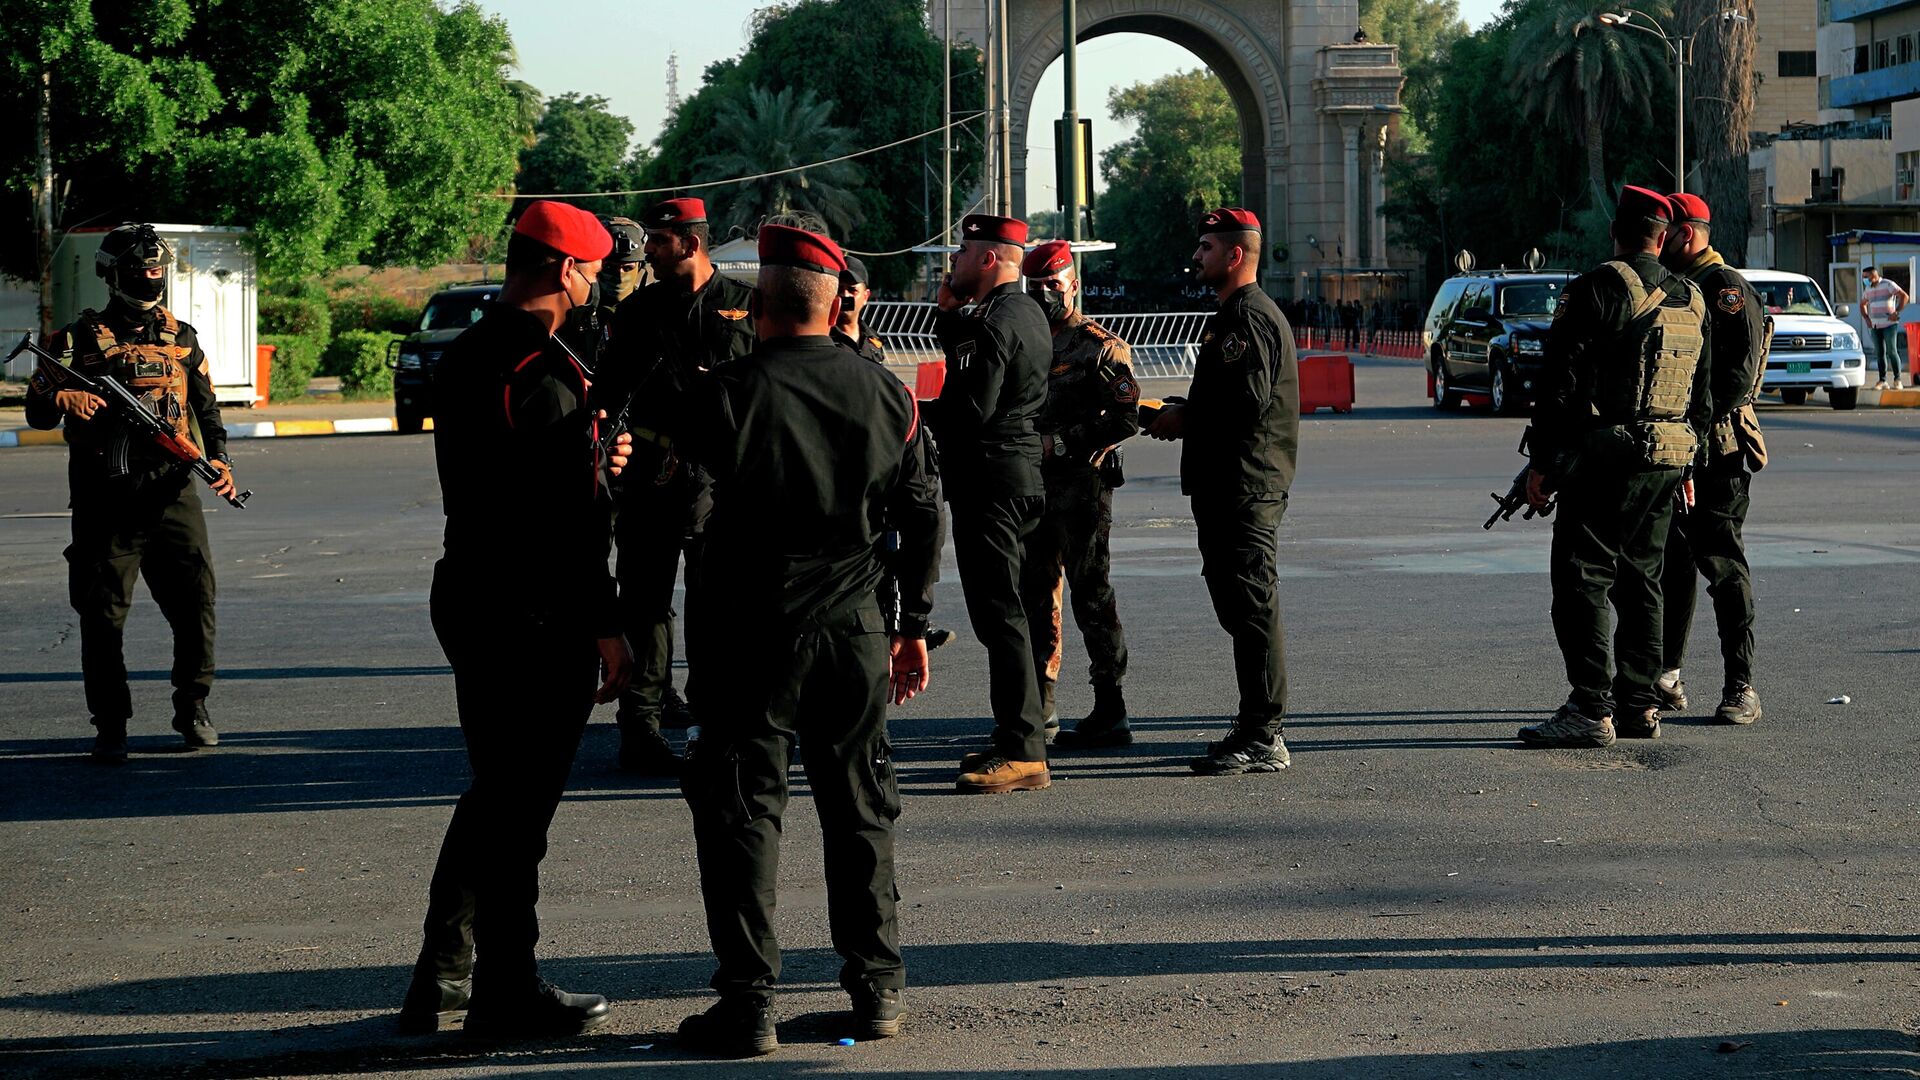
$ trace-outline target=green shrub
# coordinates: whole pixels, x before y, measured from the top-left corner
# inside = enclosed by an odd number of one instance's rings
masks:
[[[394,338],[393,334],[364,330],[350,330],[337,335],[327,349],[324,368],[339,375],[342,398],[346,400],[377,400],[391,398],[393,390],[392,372],[386,365],[389,343]]]
[[[301,296],[282,296],[263,293],[258,297],[258,330],[261,335],[305,337],[323,346],[331,338],[331,314],[323,299]]]
[[[320,363],[322,344],[313,338],[299,335],[261,335],[258,344],[273,346],[275,350],[270,370],[269,400],[273,403],[297,402],[305,397],[309,384]]]
[[[418,325],[420,314],[418,306],[396,295],[369,291],[357,291],[335,296],[329,302],[332,328],[336,334],[350,330],[361,330],[403,335],[412,332]]]

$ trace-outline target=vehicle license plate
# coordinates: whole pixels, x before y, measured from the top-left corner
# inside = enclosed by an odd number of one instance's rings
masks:
[[[1805,374],[1811,371],[1811,361],[1801,361],[1799,362],[1789,362],[1787,366],[1788,373],[1795,374]]]

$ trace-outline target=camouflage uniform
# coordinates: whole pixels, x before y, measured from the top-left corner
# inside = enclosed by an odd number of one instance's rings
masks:
[[[1063,588],[1070,590],[1075,621],[1087,644],[1091,684],[1099,691],[1117,691],[1125,677],[1127,653],[1113,589],[1109,579],[1112,488],[1121,482],[1117,444],[1138,432],[1139,388],[1131,370],[1129,345],[1077,311],[1053,331],[1047,400],[1035,427],[1051,445],[1043,461],[1046,504],[1043,518],[1029,541],[1021,574],[1021,592],[1030,628],[1037,677],[1049,712],[1063,657]]]

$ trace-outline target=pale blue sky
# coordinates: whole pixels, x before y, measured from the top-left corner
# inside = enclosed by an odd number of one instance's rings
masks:
[[[550,96],[571,91],[607,97],[612,110],[633,120],[638,141],[649,142],[657,136],[665,115],[667,58],[678,53],[682,96],[697,90],[706,66],[744,50],[749,17],[770,0],[698,0],[688,4],[646,0],[476,0],[481,8],[505,18],[520,53],[521,77]],[[1122,34],[1098,38],[1081,47],[1080,101],[1082,115],[1094,118],[1096,153],[1131,132],[1106,117],[1105,104],[1109,90],[1200,65],[1197,57],[1170,43],[1144,35]],[[1038,148],[1051,140],[1050,127],[1037,123],[1033,167],[1029,171],[1028,206],[1035,209],[1053,206],[1051,150]],[[1058,116],[1062,99],[1057,61],[1037,92],[1035,118]],[[1496,15],[1500,0],[1461,0],[1462,16],[1475,27]]]

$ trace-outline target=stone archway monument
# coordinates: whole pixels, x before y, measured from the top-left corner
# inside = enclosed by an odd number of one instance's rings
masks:
[[[1239,113],[1243,202],[1266,224],[1268,290],[1285,297],[1336,275],[1409,266],[1415,261],[1390,254],[1380,210],[1385,141],[1399,106],[1402,78],[1395,45],[1353,42],[1358,24],[1357,0],[1078,0],[1079,41],[1125,31],[1160,37],[1188,49],[1222,80]],[[1031,208],[1025,205],[1028,133],[1036,123],[1047,134],[1059,103],[1034,100],[1040,78],[1064,50],[1060,0],[1006,0],[1007,103],[1012,212],[1023,217]],[[935,34],[944,34],[943,13],[951,10],[953,39],[992,48],[988,17],[997,0],[929,0],[930,24]]]

